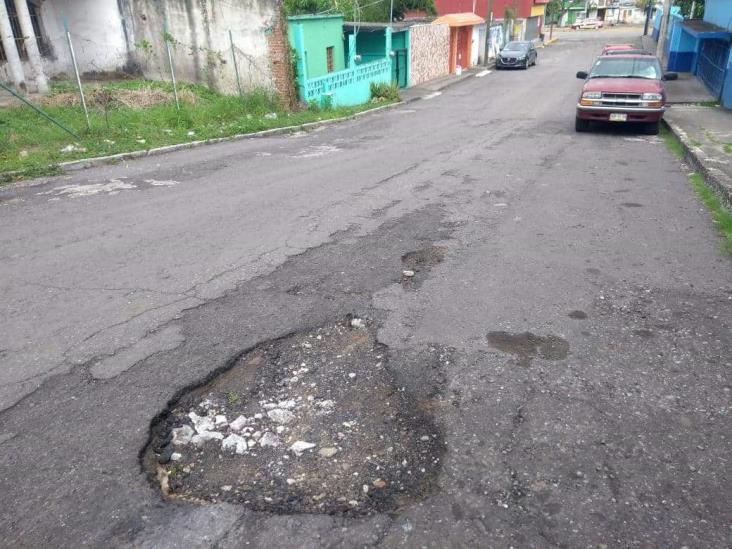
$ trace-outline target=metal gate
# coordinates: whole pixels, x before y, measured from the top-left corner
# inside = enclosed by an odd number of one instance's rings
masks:
[[[398,49],[394,51],[395,55],[393,59],[392,68],[392,81],[397,84],[401,88],[406,88],[408,84],[407,80],[408,72],[407,62],[408,63],[407,49]]]
[[[534,17],[530,17],[526,19],[526,28],[524,40],[531,41],[539,38],[540,17],[536,16]]]
[[[701,43],[697,68],[697,75],[706,85],[712,93],[717,98],[721,96],[725,75],[726,66],[730,51],[730,43],[723,40],[713,39],[703,39]]]

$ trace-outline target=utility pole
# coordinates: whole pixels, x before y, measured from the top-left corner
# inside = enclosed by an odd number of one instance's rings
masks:
[[[491,45],[491,28],[493,17],[493,10],[494,0],[488,0],[486,19],[486,25],[485,48],[485,55],[484,64],[487,66],[489,63],[489,53]]]
[[[666,37],[670,16],[670,12],[672,4],[672,0],[664,0],[664,5],[657,48],[656,55],[660,60],[663,65],[666,43]]]
[[[646,16],[643,35],[645,36],[648,35],[649,25],[651,13],[652,12],[653,0],[648,0],[648,2],[646,8]]]

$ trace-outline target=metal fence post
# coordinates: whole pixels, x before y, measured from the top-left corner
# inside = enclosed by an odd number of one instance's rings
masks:
[[[80,75],[71,37],[68,26],[68,22],[66,18],[64,18],[64,24],[68,46],[75,74],[80,97],[81,102],[84,112],[86,121],[87,129],[91,129],[89,115],[87,106],[80,77]]]
[[[232,31],[230,29],[229,34],[231,50],[232,58],[234,66],[239,96],[243,98],[243,94],[240,79],[240,77],[233,39]]]
[[[45,118],[75,138],[79,139],[78,135],[55,119],[33,104],[24,97],[0,81],[0,88],[1,88],[7,91],[12,95],[30,107],[37,113]]]
[[[167,31],[167,24],[165,24],[164,27],[163,37],[165,42],[171,75],[174,94],[176,105],[177,110],[180,111],[180,104],[178,95],[177,86],[173,61],[170,45],[170,36]]]

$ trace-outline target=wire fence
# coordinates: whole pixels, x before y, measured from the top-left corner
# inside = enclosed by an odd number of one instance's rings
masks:
[[[40,34],[40,27],[35,38],[40,46],[41,62],[46,76],[51,79],[53,88],[58,101],[77,102],[86,110],[86,95],[103,86],[110,81],[143,80],[166,82],[171,84],[176,105],[186,98],[179,93],[181,84],[198,84],[220,93],[242,95],[254,90],[275,93],[278,89],[272,62],[273,39],[279,42],[274,49],[282,53],[279,64],[289,63],[289,46],[286,35],[278,28],[259,26],[223,28],[206,22],[204,33],[192,23],[190,28],[178,24],[175,29],[171,29],[164,23],[157,28],[149,24],[132,44],[128,42],[122,28],[110,30],[71,23],[65,20],[43,25],[46,32]],[[34,73],[29,63],[25,37],[14,27],[17,48],[25,77],[25,89],[15,90],[25,95],[34,91]],[[11,81],[6,52],[0,49],[0,80]],[[0,105],[7,102],[9,94],[0,90]],[[39,24],[38,15],[34,13],[35,26]]]

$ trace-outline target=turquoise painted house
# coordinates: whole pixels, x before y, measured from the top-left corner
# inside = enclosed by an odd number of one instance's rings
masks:
[[[724,107],[732,109],[732,0],[706,0],[704,19],[685,20],[673,7],[669,23],[667,48],[668,70],[694,73],[707,87],[713,96],[717,97]],[[656,22],[660,28],[660,15],[656,16]]]
[[[407,88],[410,84],[410,69],[409,65],[410,55],[410,39],[409,27],[415,23],[407,22],[396,22],[391,25],[387,23],[354,23],[346,22],[345,29],[347,39],[346,46],[348,48],[349,39],[352,35],[355,40],[356,49],[363,61],[371,61],[387,57],[391,57],[391,81],[395,83],[401,88]],[[386,31],[391,27],[391,53],[387,52],[386,45]]]
[[[381,55],[362,54],[353,35],[344,36],[344,21],[342,15],[302,15],[288,18],[288,35],[291,46],[295,51],[297,63],[297,80],[300,99],[308,103],[315,102],[321,105],[344,106],[355,105],[367,102],[370,98],[370,86],[372,82],[390,82],[392,78],[392,58],[385,53],[391,51],[391,29],[386,29]]]

